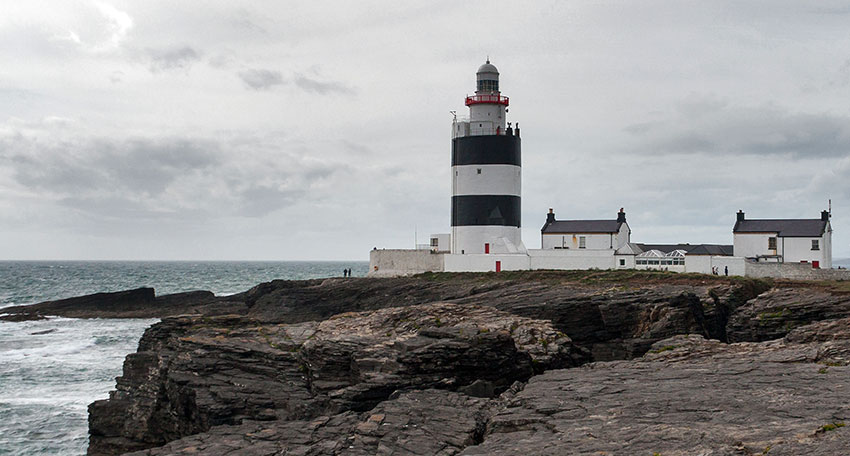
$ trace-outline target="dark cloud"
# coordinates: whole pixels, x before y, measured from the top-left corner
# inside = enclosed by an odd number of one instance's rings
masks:
[[[330,192],[347,186],[336,181],[348,179],[349,164],[317,156],[307,145],[289,142],[281,134],[257,135],[228,134],[226,139],[176,137],[116,139],[57,134],[59,126],[37,136],[20,132],[0,134],[0,175],[7,174],[19,185],[32,193],[79,212],[101,216],[107,219],[148,220],[167,219],[184,220],[188,217],[232,215],[257,218],[302,201],[322,199]]]
[[[150,60],[149,70],[153,72],[158,72],[176,70],[188,70],[192,65],[201,59],[201,53],[188,46],[168,49],[148,49],[147,53]]]
[[[632,136],[639,148],[655,154],[691,154],[695,153],[769,155],[784,155],[795,159],[837,157],[845,155],[850,149],[850,118],[828,113],[798,113],[787,111],[775,106],[755,108],[734,106],[721,102],[685,103],[664,121],[640,123],[629,126],[623,129]]]
[[[303,75],[299,74],[295,76],[294,81],[295,85],[304,90],[321,94],[328,94],[335,93],[347,95],[351,95],[355,93],[353,89],[339,82],[324,82],[310,78]]]
[[[238,73],[238,75],[246,86],[247,87],[254,90],[268,90],[275,86],[283,84],[284,82],[282,75],[279,71],[276,71],[264,69],[250,69]]]
[[[124,191],[149,195],[159,195],[172,183],[182,177],[216,164],[218,160],[218,145],[208,141],[181,139],[163,139],[159,140],[137,139],[122,141],[102,139],[86,139],[66,140],[50,144],[22,136],[16,136],[0,142],[5,150],[12,151],[9,156],[13,164],[16,179],[25,186],[60,195],[66,194],[113,193]]]

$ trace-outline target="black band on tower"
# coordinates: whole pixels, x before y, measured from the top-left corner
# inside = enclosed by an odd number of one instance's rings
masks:
[[[480,136],[469,136],[454,138],[452,142],[452,166],[486,164],[521,165],[521,155],[520,138],[516,136],[500,135],[482,135]]]
[[[508,226],[520,227],[521,215],[521,197],[511,195],[462,195],[452,197],[452,226],[466,226],[485,225]]]

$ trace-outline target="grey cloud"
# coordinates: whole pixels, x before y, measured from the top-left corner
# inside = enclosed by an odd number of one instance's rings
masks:
[[[0,146],[7,151],[13,164],[16,178],[23,185],[57,194],[112,193],[120,190],[158,196],[166,187],[179,178],[194,171],[212,166],[218,161],[218,146],[212,142],[181,139],[148,140],[142,139],[119,141],[104,139],[81,139],[60,141],[49,145],[37,140],[20,136],[13,136],[0,142]]]
[[[282,75],[279,71],[276,71],[264,69],[250,69],[238,73],[238,75],[246,86],[254,90],[268,90],[277,85],[280,85],[284,83]]]
[[[295,76],[294,81],[295,85],[304,90],[322,94],[338,93],[340,94],[351,95],[355,93],[353,89],[339,82],[324,82],[316,80],[300,74]]]
[[[650,124],[636,124],[625,128],[626,132],[637,138],[638,147],[654,154],[688,154],[709,152],[719,154],[785,155],[796,159],[834,157],[842,156],[850,150],[850,118],[827,113],[810,114],[789,112],[774,106],[755,108],[729,106],[725,104],[710,103],[702,105],[692,104],[663,120]]]
[[[274,134],[262,138],[255,135],[238,135],[228,139],[190,138],[137,138],[122,140],[107,138],[72,137],[61,139],[54,133],[36,138],[21,134],[0,135],[0,172],[8,170],[16,183],[32,192],[73,210],[112,220],[123,217],[128,220],[186,220],[191,217],[231,215],[261,217],[309,198],[314,201],[336,188],[343,188],[348,175],[335,176],[336,172],[350,168],[345,163],[319,158],[315,153]]]
[[[276,210],[284,208],[292,205],[304,194],[304,190],[296,189],[280,188],[267,185],[252,185],[240,192],[240,199],[239,214],[248,217],[260,217]]]
[[[147,53],[150,60],[149,70],[153,72],[158,72],[174,70],[187,70],[195,63],[201,59],[201,54],[191,47],[185,46],[184,47],[167,49],[148,49]]]

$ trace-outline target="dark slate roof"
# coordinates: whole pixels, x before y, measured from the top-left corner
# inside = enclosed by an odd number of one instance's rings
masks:
[[[692,246],[693,248],[687,251],[687,255],[704,255],[727,256],[733,256],[733,245],[722,245],[702,244]]]
[[[656,250],[667,253],[677,250],[684,250],[687,255],[704,255],[733,256],[733,245],[697,244],[647,244],[637,243],[636,245],[643,253],[652,250]]]
[[[559,221],[555,221],[547,224],[541,230],[543,234],[578,233],[615,233],[619,232],[622,223],[615,220],[565,220]]]
[[[820,219],[761,219],[759,220],[749,220],[737,221],[733,229],[733,233],[778,233],[779,237],[821,237],[827,228],[827,221]]]

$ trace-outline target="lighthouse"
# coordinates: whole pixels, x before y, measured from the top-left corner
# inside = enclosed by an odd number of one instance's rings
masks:
[[[526,253],[521,237],[521,146],[519,124],[514,127],[505,121],[510,100],[500,93],[498,69],[488,61],[477,69],[475,95],[465,97],[465,104],[469,109],[469,119],[459,119],[456,115],[452,127],[452,175],[451,254],[495,254]]]

